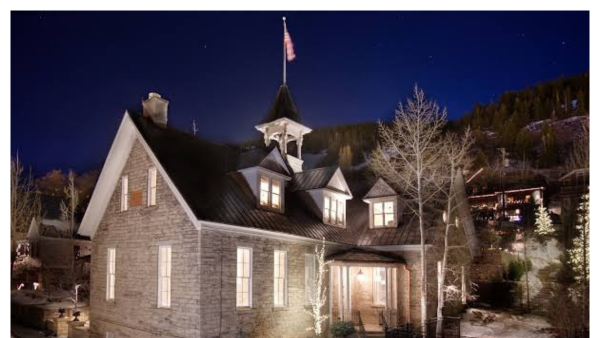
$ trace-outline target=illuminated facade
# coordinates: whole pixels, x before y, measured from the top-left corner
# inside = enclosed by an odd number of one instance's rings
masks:
[[[212,143],[171,127],[166,123],[168,102],[156,93],[143,102],[143,113],[126,112],[108,156],[79,231],[79,235],[93,238],[90,331],[94,337],[116,336],[155,337],[237,337],[241,332],[255,336],[308,337],[311,320],[304,311],[309,305],[315,273],[315,246],[325,240],[328,259],[335,260],[327,275],[328,299],[325,310],[331,321],[346,320],[363,323],[369,330],[381,331],[379,316],[383,315],[390,325],[420,321],[418,273],[420,269],[418,227],[404,220],[402,196],[382,180],[351,189],[339,167],[305,168],[302,159],[302,141],[312,130],[301,123],[288,87],[282,85],[266,118],[255,128],[263,133],[264,144],[241,152],[235,148]]]

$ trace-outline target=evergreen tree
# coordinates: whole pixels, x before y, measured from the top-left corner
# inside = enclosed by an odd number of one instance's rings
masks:
[[[514,147],[517,133],[517,129],[512,119],[507,123],[506,123],[502,133],[501,142],[502,145],[511,151]]]
[[[533,151],[533,136],[531,132],[526,128],[522,128],[517,135],[515,147],[520,160],[521,159],[529,159]]]
[[[576,229],[578,233],[577,237],[573,241],[573,245],[572,249],[568,250],[569,262],[575,274],[575,278],[578,282],[587,283],[589,279],[589,220],[590,222],[589,213],[589,194],[585,194],[582,199],[579,209],[578,221],[576,225]]]
[[[541,133],[541,141],[540,164],[543,167],[550,167],[557,164],[558,156],[557,151],[556,140],[556,136],[554,130],[550,124],[546,123],[543,127]]]
[[[554,227],[548,211],[543,205],[540,205],[536,213],[536,218],[535,225],[536,227],[534,232],[539,235],[543,236],[547,236],[552,235],[555,233]]]
[[[508,114],[506,106],[503,103],[496,111],[494,115],[492,126],[493,130],[497,133],[501,134],[505,126],[507,118],[508,118]]]

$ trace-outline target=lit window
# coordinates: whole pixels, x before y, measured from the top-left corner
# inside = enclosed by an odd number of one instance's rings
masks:
[[[156,200],[157,178],[157,172],[156,168],[150,168],[148,171],[148,195],[147,199],[148,203],[148,206],[152,206],[156,205]]]
[[[388,201],[386,202],[381,202],[373,203],[373,227],[396,226],[395,222],[394,203],[393,201]]]
[[[158,270],[158,308],[169,308],[171,305],[171,246],[169,245],[159,245],[158,263],[159,261]]]
[[[344,210],[345,200],[339,200],[326,196],[324,198],[324,206],[323,213],[324,211],[323,219],[325,223],[336,225],[344,225]]]
[[[271,190],[271,207],[277,209],[281,208],[280,207],[280,182],[275,180],[272,181]]]
[[[316,256],[313,254],[305,254],[305,303],[310,305],[310,300],[315,298],[316,291],[316,287],[315,283],[316,275]]]
[[[105,338],[113,338],[115,337],[113,333],[109,331],[106,331],[105,334]]]
[[[116,248],[109,248],[107,252],[107,276],[106,299],[109,300],[115,300],[115,278],[116,256]]]
[[[252,282],[252,252],[250,248],[237,247],[237,269],[236,292],[236,307],[251,307],[251,298],[252,290],[251,292]]]
[[[268,207],[279,210],[281,209],[281,193],[282,191],[281,182],[277,180],[264,177],[260,177],[260,206]]]
[[[269,192],[269,179],[264,177],[261,177],[260,186],[260,205],[265,206],[269,205],[268,204]]]
[[[375,305],[386,305],[387,296],[386,283],[386,268],[380,267],[373,267],[373,301]]]
[[[128,209],[129,204],[128,197],[128,176],[123,176],[121,180],[121,211],[127,211]]]
[[[283,251],[275,250],[274,253],[274,306],[281,307],[286,306],[287,302],[287,252]]]

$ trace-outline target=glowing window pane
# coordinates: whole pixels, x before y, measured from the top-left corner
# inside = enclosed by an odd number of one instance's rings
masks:
[[[374,214],[379,214],[383,213],[383,207],[382,203],[374,203],[373,206]]]
[[[374,215],[374,226],[378,227],[383,226],[383,215],[379,214],[380,215]]]

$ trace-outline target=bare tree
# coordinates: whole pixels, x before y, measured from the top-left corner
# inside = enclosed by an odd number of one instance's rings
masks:
[[[32,221],[34,217],[38,217],[41,209],[39,197],[35,191],[34,181],[31,172],[24,176],[24,170],[17,154],[11,161],[11,213],[10,217],[11,235],[11,265],[12,267],[14,256],[15,240],[20,239],[17,237],[24,235]]]
[[[371,167],[375,174],[384,178],[404,194],[407,203],[407,207],[415,214],[419,224],[420,238],[420,253],[421,269],[420,273],[421,291],[421,321],[424,330],[427,316],[427,286],[425,210],[439,192],[438,181],[441,177],[440,173],[444,165],[440,160],[445,148],[440,146],[441,132],[446,122],[446,110],[441,108],[434,102],[426,100],[424,92],[415,85],[412,99],[408,99],[405,105],[400,103],[391,127],[379,122],[379,130],[380,143],[372,156]]]
[[[311,306],[311,310],[305,310],[312,318],[312,325],[306,330],[314,331],[316,337],[321,337],[323,324],[329,317],[328,315],[324,315],[322,309],[325,305],[327,300],[327,287],[323,285],[328,271],[328,267],[332,262],[331,260],[327,261],[325,259],[325,242],[324,238],[321,245],[315,247],[315,251],[316,263],[318,263],[315,279],[314,277],[312,290],[314,291],[309,294],[309,301]]]
[[[443,235],[442,258],[438,265],[437,315],[438,319],[443,317],[442,311],[446,300],[454,300],[462,297],[453,283],[447,283],[447,272],[449,269],[448,263],[450,251],[454,249],[465,249],[467,243],[456,244],[451,242],[451,229],[454,227],[459,228],[459,224],[458,209],[467,201],[462,201],[457,198],[459,194],[459,189],[464,189],[464,187],[456,186],[463,181],[458,179],[462,169],[470,167],[472,159],[469,156],[469,150],[474,142],[469,128],[462,137],[452,133],[446,134],[443,144],[443,157],[439,160],[445,164],[446,169],[440,172],[442,179],[433,181],[442,184],[438,187],[440,190],[444,204],[443,219],[444,224]],[[442,325],[442,320],[437,320],[436,335],[441,335]]]
[[[568,156],[566,160],[566,166],[568,170],[584,169],[589,168],[589,131],[587,126],[584,126],[581,132],[577,136],[573,143],[572,149]]]
[[[81,291],[87,291],[89,283],[89,269],[84,262],[80,262],[76,261],[75,252],[75,235],[76,221],[75,217],[79,206],[79,192],[75,183],[76,180],[74,171],[70,170],[67,179],[67,185],[64,189],[64,193],[65,199],[61,201],[60,208],[61,214],[60,218],[65,227],[63,234],[69,241],[69,268],[61,273],[54,272],[49,274],[54,284],[61,289],[69,292],[71,301],[74,303],[75,309],[77,309],[79,297]]]
[[[67,202],[64,200],[61,201],[60,206],[61,216],[61,220],[67,228],[65,235],[69,238],[73,238],[75,229],[75,214],[77,210],[79,203],[79,192],[76,187],[75,182],[75,174],[71,169],[68,174],[68,178],[67,185],[64,189],[64,195]]]

